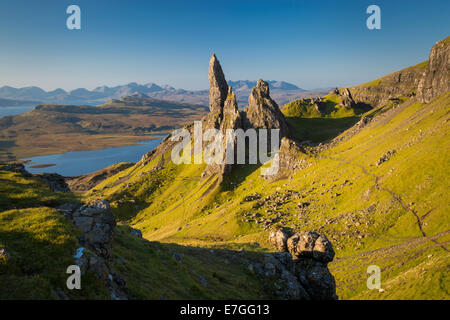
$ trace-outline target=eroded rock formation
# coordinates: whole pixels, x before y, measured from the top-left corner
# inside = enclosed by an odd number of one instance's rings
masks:
[[[348,88],[344,88],[340,94],[342,98],[342,104],[347,108],[351,108],[355,107],[356,104],[353,98],[349,89]]]
[[[286,120],[279,107],[275,101],[270,97],[269,84],[263,80],[259,79],[256,87],[253,88],[249,97],[249,103],[244,109],[246,121],[246,128],[280,129],[280,138],[288,136],[289,132]]]
[[[78,248],[74,256],[75,264],[79,266],[83,276],[88,271],[92,272],[100,281],[104,283],[110,294],[111,299],[127,299],[127,292],[126,282],[120,275],[109,267],[112,256],[112,246],[116,221],[110,206],[106,200],[102,199],[97,199],[81,206],[68,203],[57,208],[64,216],[70,220],[81,230],[82,234],[79,240],[82,247]]]
[[[289,135],[289,130],[287,122],[278,105],[270,96],[269,87],[268,83],[260,79],[252,90],[248,104],[244,110],[240,111],[237,103],[236,96],[231,87],[227,83],[221,65],[215,54],[212,54],[209,65],[209,82],[210,112],[201,119],[202,129],[201,135],[204,135],[207,130],[214,129],[221,133],[223,137],[222,142],[222,154],[217,157],[222,156],[222,163],[215,163],[208,164],[202,175],[204,178],[218,173],[220,181],[224,174],[228,173],[233,169],[233,164],[226,163],[226,150],[231,150],[231,144],[234,144],[234,157],[236,157],[236,137],[232,138],[227,135],[227,130],[248,129],[280,129],[279,139],[281,144],[282,139],[288,139]],[[153,151],[145,155],[141,161],[142,166],[158,155],[169,150],[178,142],[171,141],[170,136]],[[195,136],[194,130],[194,125],[184,127],[190,132],[191,137]],[[202,141],[202,151],[211,142]],[[268,135],[268,142],[272,139],[269,130]],[[292,142],[287,144],[292,147]],[[268,151],[271,145],[268,143]],[[194,147],[192,151],[195,155]],[[236,159],[232,163],[236,163]]]
[[[222,114],[225,100],[226,100],[228,92],[228,85],[225,79],[225,77],[220,64],[215,54],[214,53],[211,57],[209,65],[209,83],[210,87],[209,94],[210,103],[209,105],[211,113],[215,114],[217,113]]]
[[[279,251],[271,259],[275,269],[279,269],[281,274],[280,277],[285,286],[285,290],[286,298],[295,299],[333,300],[338,298],[336,294],[336,286],[334,278],[328,269],[327,264],[333,260],[335,254],[331,243],[326,237],[310,231],[303,231],[296,233],[290,228],[279,228],[271,231],[269,235],[269,241],[272,247]]]

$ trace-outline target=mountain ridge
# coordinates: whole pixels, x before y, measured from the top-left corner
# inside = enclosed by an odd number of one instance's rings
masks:
[[[156,98],[181,102],[202,104],[207,105],[207,90],[196,90],[176,89],[169,85],[160,85],[153,83],[139,84],[135,82],[131,82],[127,84],[115,86],[99,86],[91,90],[84,88],[79,88],[68,91],[60,88],[50,91],[46,91],[36,86],[16,88],[9,86],[4,86],[0,87],[0,98],[19,100],[27,100],[40,101],[43,103],[74,104],[101,104],[106,102],[111,99],[117,99],[138,92]],[[282,91],[291,91],[290,94],[297,93],[297,94],[309,92],[287,82],[274,80],[268,82],[272,89]],[[256,83],[256,81],[242,80],[230,81],[236,88],[244,94],[246,87],[249,91]]]

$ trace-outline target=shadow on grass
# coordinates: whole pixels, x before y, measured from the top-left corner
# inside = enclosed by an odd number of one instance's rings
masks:
[[[300,141],[309,141],[316,143],[328,141],[336,137],[340,134],[354,125],[359,121],[360,117],[356,116],[351,117],[337,118],[307,118],[291,117],[287,118],[288,123],[290,126],[291,132],[294,138]]]
[[[0,213],[0,246],[8,251],[8,258],[0,257],[0,299],[58,299],[56,292],[63,292],[72,299],[89,299],[108,298],[107,291],[90,271],[82,279],[82,289],[73,291],[66,288],[67,272],[67,267],[74,264],[73,254],[78,245],[77,232],[74,226],[58,213],[53,212],[43,209],[24,209],[26,210],[4,212]]]
[[[241,244],[241,248],[236,250],[218,247],[208,248],[150,241],[131,235],[129,226],[118,226],[114,244],[114,267],[125,276],[131,299],[264,299],[277,298],[272,293],[274,279],[267,277],[262,278],[255,272],[249,269],[249,265],[256,266],[257,263],[263,265],[265,254],[260,247],[259,251],[250,251],[256,244]]]

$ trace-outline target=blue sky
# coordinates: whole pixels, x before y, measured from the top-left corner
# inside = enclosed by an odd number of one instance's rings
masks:
[[[205,89],[208,85],[207,74],[209,57],[215,51],[229,80],[248,79],[284,80],[308,89],[359,84],[427,59],[431,45],[450,34],[450,0],[409,1],[343,0],[339,1],[287,0],[276,1],[252,0],[205,1],[71,0],[40,1],[0,0],[0,86],[9,85],[16,87],[36,85],[48,90],[60,87],[67,90],[83,87],[91,89],[101,85],[117,85],[129,82],[167,84],[184,89]],[[79,5],[82,12],[82,29],[69,31],[66,27],[66,8],[71,4]],[[367,30],[366,25],[366,7],[375,3],[381,7],[382,30]]]

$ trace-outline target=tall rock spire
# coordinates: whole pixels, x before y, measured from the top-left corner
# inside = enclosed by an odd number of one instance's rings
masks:
[[[216,114],[222,114],[224,103],[227,97],[228,90],[228,86],[226,80],[220,64],[215,54],[214,53],[211,57],[209,65],[209,84],[210,88],[209,93],[210,105],[209,103],[211,113]]]
[[[249,97],[249,103],[244,109],[246,117],[246,127],[272,129],[280,129],[280,137],[288,136],[288,126],[285,118],[276,102],[270,97],[269,84],[263,80],[259,79],[256,87],[253,88]]]

